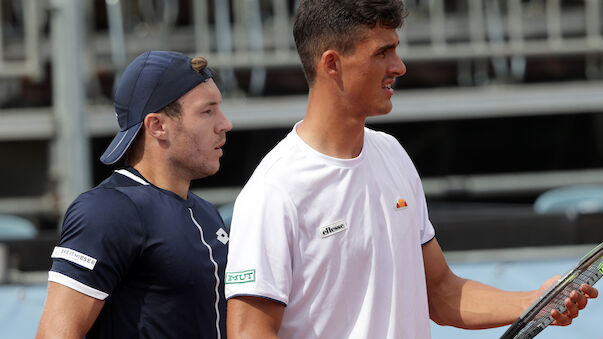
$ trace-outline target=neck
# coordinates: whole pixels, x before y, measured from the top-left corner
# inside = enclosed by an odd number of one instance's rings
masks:
[[[159,161],[153,161],[153,159],[143,158],[143,159],[133,164],[132,167],[139,171],[146,180],[158,187],[172,192],[186,200],[187,198],[190,185],[190,180],[186,179],[184,175],[177,173],[169,166],[165,162]]]
[[[348,159],[357,157],[362,152],[364,133],[364,126],[366,117],[361,114],[354,114],[353,108],[343,106],[336,100],[329,96],[321,95],[326,92],[317,89],[310,89],[308,104],[308,108],[303,122],[299,125],[297,132],[301,139],[314,149],[326,155],[337,158]]]

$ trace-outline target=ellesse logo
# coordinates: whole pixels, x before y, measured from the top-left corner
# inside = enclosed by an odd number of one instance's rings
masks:
[[[404,199],[400,198],[396,201],[395,208],[397,210],[404,209],[408,207],[407,203]]]
[[[345,221],[343,219],[332,224],[325,226],[319,228],[320,237],[325,238],[348,229],[348,227]]]

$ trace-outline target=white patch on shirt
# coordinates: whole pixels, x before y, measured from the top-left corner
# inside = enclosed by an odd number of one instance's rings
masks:
[[[89,269],[89,270],[93,270],[96,263],[97,259],[94,258],[79,252],[72,249],[61,247],[56,246],[51,254],[51,258],[60,258],[77,264]]]
[[[226,231],[222,228],[221,228],[216,232],[217,238],[218,240],[224,244],[225,244],[229,241],[229,237]]]
[[[334,223],[319,228],[319,232],[322,238],[325,238],[348,229],[347,223],[343,220],[341,220]]]
[[[244,283],[255,282],[256,278],[255,271],[256,273],[255,269],[251,269],[251,270],[242,271],[238,272],[225,272],[225,284],[233,284]]]

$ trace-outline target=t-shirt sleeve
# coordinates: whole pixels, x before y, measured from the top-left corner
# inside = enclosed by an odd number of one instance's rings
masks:
[[[419,216],[420,238],[421,244],[425,244],[435,237],[435,230],[429,218],[429,216],[426,199],[421,179],[409,155],[398,141],[391,135],[384,134],[390,139],[391,144],[395,146],[401,154],[401,158],[406,171],[404,172],[412,174],[410,180],[414,195],[416,200],[419,204]]]
[[[421,244],[425,244],[430,241],[435,237],[435,230],[429,218],[427,204],[421,180],[417,174],[415,181],[415,185],[416,197],[420,204],[419,219],[421,221],[420,228],[421,240]]]
[[[277,301],[286,305],[289,301],[292,279],[291,253],[294,235],[292,231],[297,218],[293,204],[286,194],[273,185],[264,182],[249,184],[242,190],[235,203],[230,234],[230,243],[225,278],[225,294],[227,299],[236,296],[259,296]]]
[[[137,209],[130,199],[121,193],[110,189],[97,189],[80,195],[71,205],[66,212],[59,242],[52,252],[52,265],[49,275],[49,280],[66,286],[92,297],[102,300],[109,296],[136,259],[141,250],[143,236]]]

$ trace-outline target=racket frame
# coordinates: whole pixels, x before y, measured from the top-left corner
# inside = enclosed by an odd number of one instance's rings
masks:
[[[570,284],[573,280],[589,268],[593,264],[603,256],[603,242],[584,255],[576,265],[554,284],[550,287],[517,319],[501,337],[501,339],[510,339],[515,337],[545,306],[556,296],[564,290],[566,286]],[[544,329],[548,325],[536,328],[533,333],[534,336]],[[603,265],[600,264],[597,268],[603,273]]]

